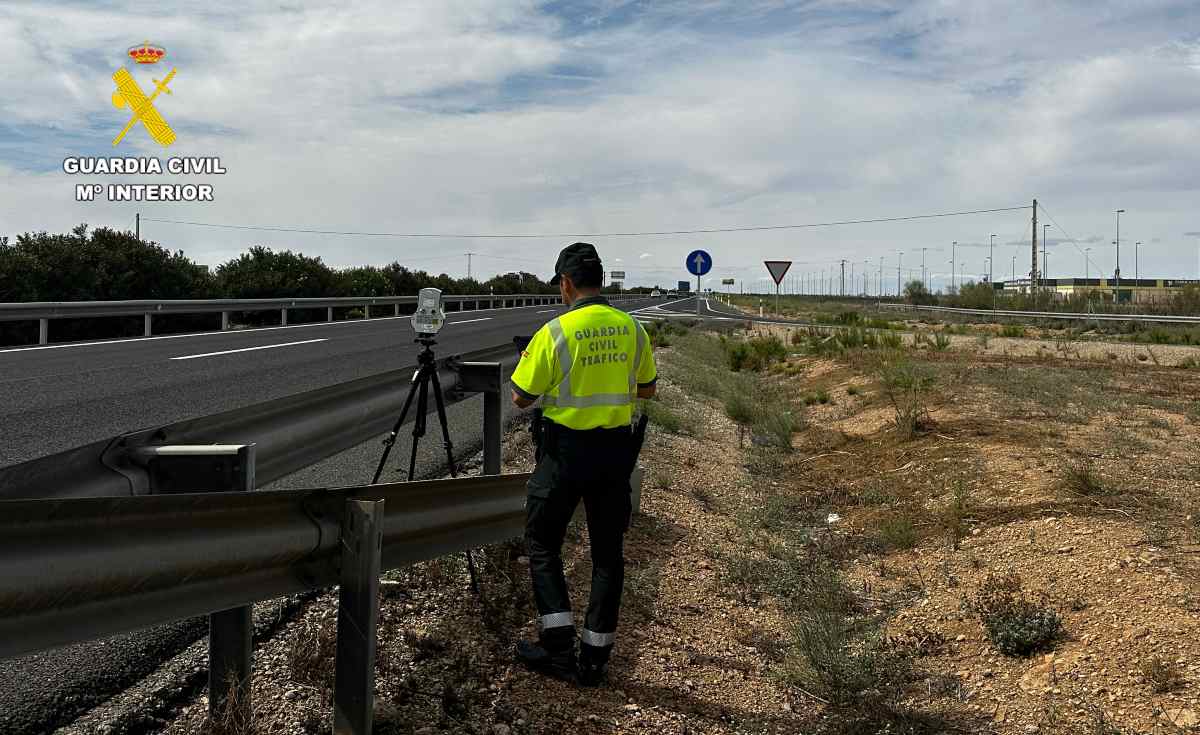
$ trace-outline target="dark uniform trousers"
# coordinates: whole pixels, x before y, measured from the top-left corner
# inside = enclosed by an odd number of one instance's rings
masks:
[[[629,428],[574,431],[549,422],[540,448],[537,466],[528,484],[526,538],[534,594],[539,613],[541,639],[546,649],[559,650],[574,646],[575,631],[570,612],[571,603],[563,569],[561,550],[566,530],[581,498],[585,506],[592,563],[590,599],[582,633],[582,642],[601,651],[601,657],[606,659],[616,630],[624,576],[623,539],[631,518]]]

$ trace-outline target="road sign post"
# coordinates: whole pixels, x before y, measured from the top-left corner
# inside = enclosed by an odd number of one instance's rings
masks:
[[[712,258],[706,251],[700,250],[690,252],[685,261],[688,272],[696,276],[697,285],[696,292],[696,297],[697,301],[696,308],[697,315],[701,316],[700,289],[700,278],[711,270],[712,264]]]
[[[779,295],[780,285],[784,276],[790,267],[792,261],[764,261],[765,264],[776,285],[776,314],[780,314],[779,303]]]

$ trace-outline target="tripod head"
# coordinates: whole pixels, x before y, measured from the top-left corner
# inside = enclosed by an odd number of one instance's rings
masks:
[[[418,364],[422,365],[433,364],[435,357],[432,348],[437,342],[432,335],[420,335],[414,342],[421,345],[422,349],[418,354]]]

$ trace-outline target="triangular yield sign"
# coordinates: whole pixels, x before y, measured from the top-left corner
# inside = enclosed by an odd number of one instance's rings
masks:
[[[793,261],[763,261],[768,269],[778,287]]]

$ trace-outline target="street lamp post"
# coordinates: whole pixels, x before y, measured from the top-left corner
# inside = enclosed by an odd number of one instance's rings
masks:
[[[955,279],[955,262],[957,241],[952,241],[952,257],[950,262],[952,267],[951,270],[952,282],[951,291],[955,290],[956,286]]]
[[[1049,224],[1043,224],[1043,273],[1042,271],[1043,284],[1049,279],[1048,269],[1048,230],[1050,226]]]
[[[1135,287],[1140,279],[1139,254],[1139,249],[1141,244],[1144,244],[1140,241],[1135,241]]]
[[[993,309],[995,312],[996,306],[996,294],[994,284],[994,238],[997,236],[993,233],[990,237],[990,241],[988,263],[988,275],[989,285],[993,292]]]

